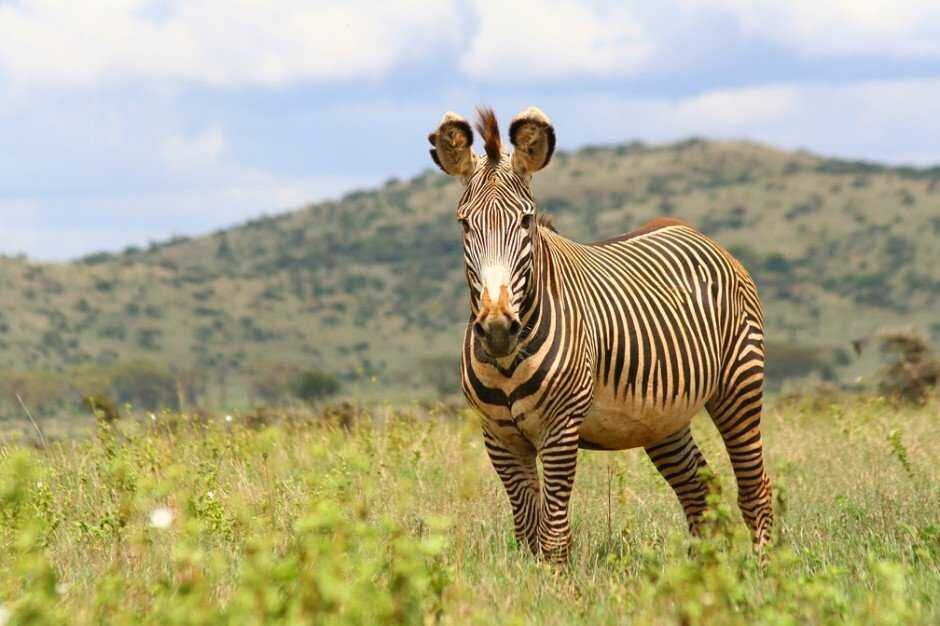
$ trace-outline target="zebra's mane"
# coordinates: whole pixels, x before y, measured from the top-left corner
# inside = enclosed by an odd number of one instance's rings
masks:
[[[551,215],[546,213],[540,213],[537,218],[537,224],[546,228],[553,232],[557,233],[558,231],[553,222],[553,219]]]
[[[478,117],[476,128],[483,138],[489,165],[494,166],[500,162],[502,154],[501,151],[501,142],[498,124],[495,114],[492,108],[482,107],[477,109]]]

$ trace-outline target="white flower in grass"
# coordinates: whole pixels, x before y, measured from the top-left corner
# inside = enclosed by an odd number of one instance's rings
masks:
[[[228,414],[230,415],[226,415],[225,418],[224,418],[227,423],[231,423],[233,420],[233,419],[232,415]]]
[[[152,421],[156,421],[157,419],[156,414],[152,412],[150,413],[149,414],[150,418]]]
[[[172,524],[174,516],[172,510],[164,505],[153,510],[150,514],[150,523],[151,527],[159,529],[168,529]]]
[[[11,617],[11,613],[9,609],[7,609],[4,605],[0,605],[0,626],[5,626],[9,621]]]

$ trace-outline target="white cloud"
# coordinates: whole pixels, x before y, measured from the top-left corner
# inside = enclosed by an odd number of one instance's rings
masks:
[[[792,85],[779,85],[729,89],[718,89],[680,101],[674,108],[672,112],[680,126],[689,127],[710,127],[716,131],[720,129],[729,130],[741,129],[763,123],[774,122],[794,113],[799,105],[799,89]]]
[[[756,36],[793,49],[807,56],[887,55],[893,57],[940,57],[940,4],[933,0],[807,0],[689,0],[689,5],[720,11],[731,16],[746,34]]]
[[[728,139],[752,139],[789,149],[804,148],[823,154],[900,163],[931,165],[940,163],[940,150],[933,138],[940,136],[940,78],[869,81],[833,85],[819,84],[774,84],[754,87],[713,89],[688,98],[670,99],[565,94],[545,98],[539,103],[553,119],[562,146],[576,146],[588,143],[617,143],[633,138],[649,141],[671,141],[692,135]]]
[[[459,37],[459,22],[454,3],[448,0],[403,0],[396,2],[283,0],[277,3],[246,0],[24,0],[0,4],[0,71],[19,83],[84,85],[132,79],[166,78],[188,80],[216,85],[281,84],[299,80],[346,79],[381,75],[402,61],[428,52]]]
[[[165,140],[161,149],[161,157],[172,169],[186,169],[216,163],[225,149],[225,136],[218,127],[213,127],[189,139],[181,135],[173,135]]]
[[[473,4],[480,24],[460,60],[460,68],[473,78],[527,83],[547,79],[586,75],[591,76],[623,75],[632,73],[650,58],[652,47],[642,26],[627,8],[619,5],[605,6],[573,0],[516,0],[509,2],[494,0],[476,0]]]

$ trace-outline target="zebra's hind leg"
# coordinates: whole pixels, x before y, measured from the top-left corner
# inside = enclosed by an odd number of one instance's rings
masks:
[[[654,445],[646,447],[645,451],[660,473],[674,490],[685,513],[690,533],[694,536],[698,535],[702,515],[706,509],[707,487],[698,474],[702,468],[706,467],[706,463],[692,435],[690,425]]]
[[[758,328],[749,325],[735,346],[735,356],[725,368],[722,385],[706,407],[724,441],[735,475],[738,487],[738,504],[745,520],[751,530],[755,545],[760,550],[770,541],[773,516],[771,483],[765,468],[760,424],[762,411],[764,364],[762,334]]]

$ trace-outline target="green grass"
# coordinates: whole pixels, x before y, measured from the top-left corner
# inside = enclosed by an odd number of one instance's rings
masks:
[[[764,571],[758,565],[736,508],[730,467],[708,418],[696,420],[697,436],[723,488],[711,511],[706,538],[693,544],[686,536],[678,502],[641,451],[581,454],[573,503],[575,546],[570,566],[560,569],[538,562],[513,544],[508,503],[486,457],[474,415],[431,415],[381,409],[355,420],[349,431],[314,413],[286,415],[270,425],[248,424],[246,417],[198,419],[168,414],[114,428],[102,425],[91,438],[54,440],[45,451],[19,442],[23,437],[6,434],[0,454],[0,623],[13,624],[324,624],[424,623],[465,624],[937,624],[940,593],[940,405],[905,410],[873,399],[826,407],[782,406],[767,413],[765,426],[770,471],[777,488],[779,537]]]

